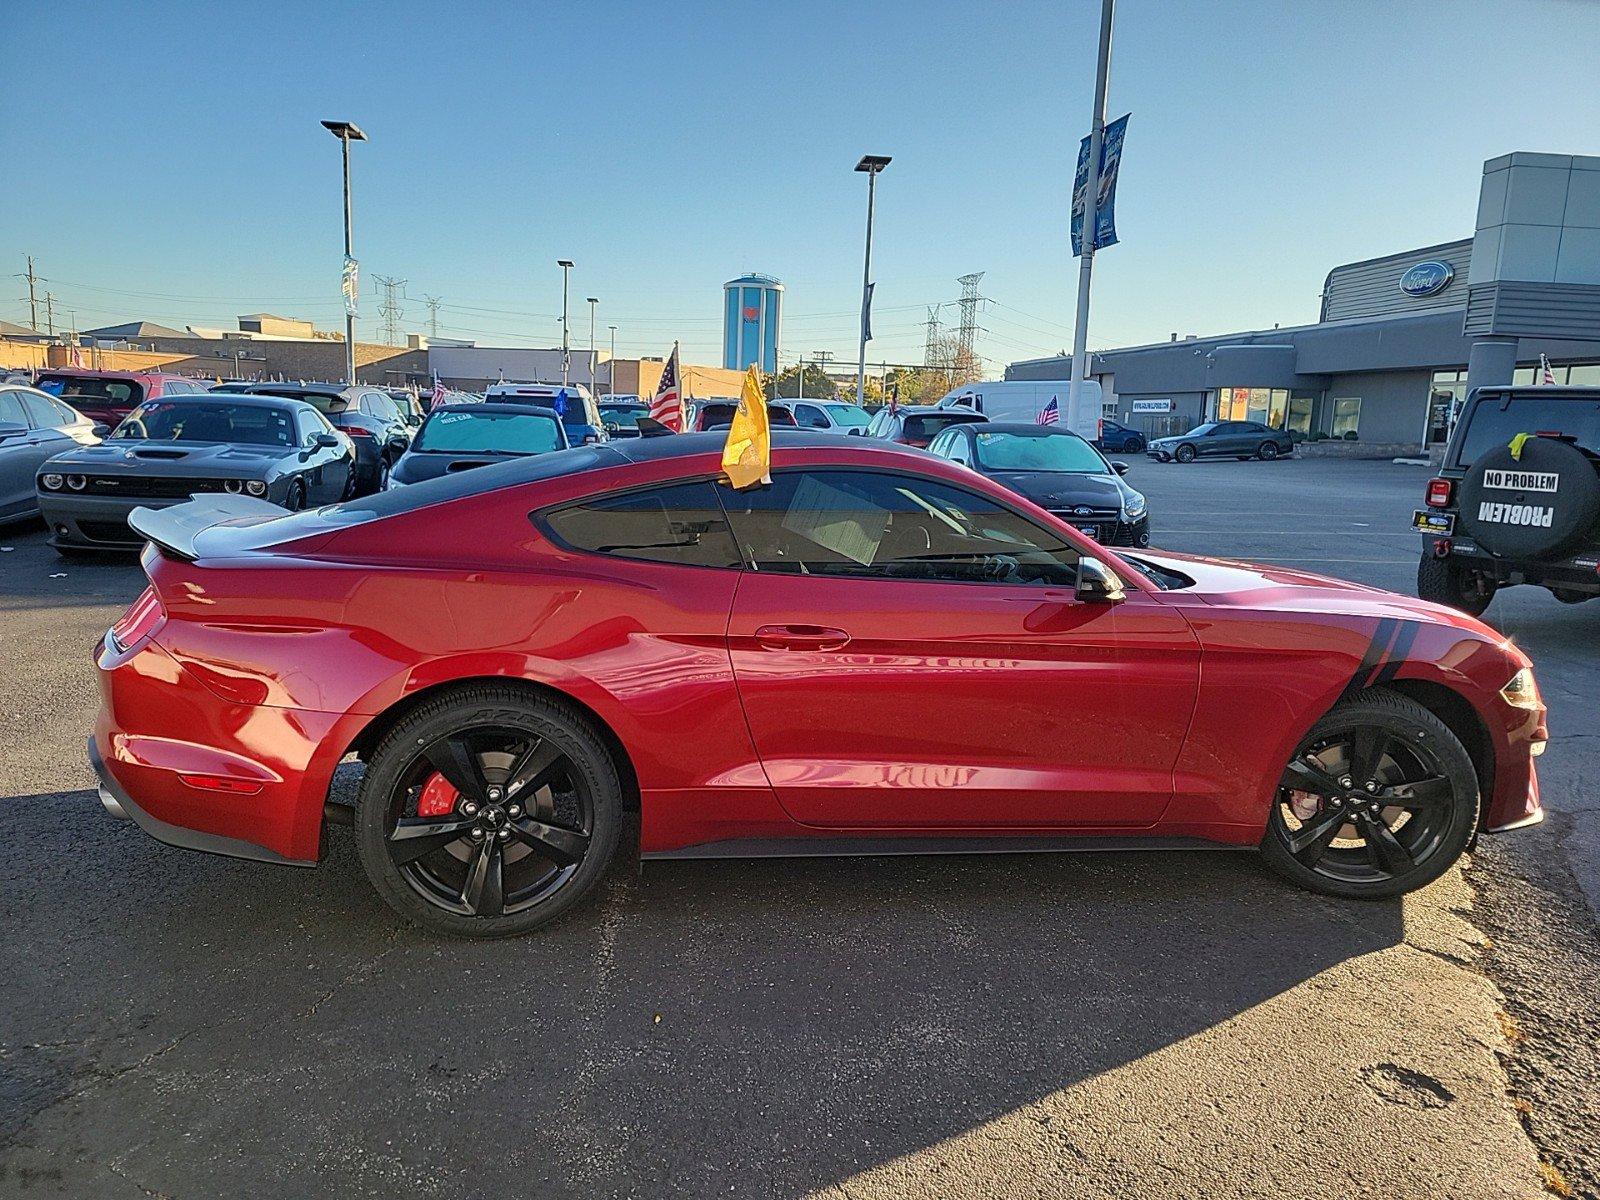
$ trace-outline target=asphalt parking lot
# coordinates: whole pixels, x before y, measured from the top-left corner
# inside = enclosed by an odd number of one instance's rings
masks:
[[[1535,830],[1484,842],[1468,868],[1403,901],[1351,905],[1295,891],[1242,851],[789,862],[618,863],[597,902],[541,935],[492,945],[441,941],[397,925],[370,890],[343,835],[320,871],[292,871],[172,851],[100,813],[81,750],[94,707],[90,646],[142,586],[133,562],[61,563],[30,525],[0,533],[0,826],[8,851],[0,866],[0,1195],[482,1195],[1519,1197],[1600,1191],[1596,996],[1600,996],[1595,772],[1600,766],[1600,603],[1569,607],[1528,588],[1499,597],[1487,617],[1531,653],[1550,708],[1554,742],[1540,766],[1551,819]],[[1148,493],[1159,545],[1290,564],[1409,592],[1418,541],[1405,529],[1426,469],[1334,460],[1158,466],[1140,458],[1129,479]]]

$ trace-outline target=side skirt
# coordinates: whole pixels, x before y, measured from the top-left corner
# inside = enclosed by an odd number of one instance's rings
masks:
[[[734,839],[642,854],[644,860],[685,860],[735,858],[888,856],[907,855],[946,855],[1175,850],[1231,850],[1248,848],[1195,838],[1175,837],[1039,837],[1035,836],[931,837],[834,837]]]

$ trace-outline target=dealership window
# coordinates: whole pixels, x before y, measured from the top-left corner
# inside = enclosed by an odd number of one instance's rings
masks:
[[[1310,435],[1312,424],[1314,399],[1309,396],[1289,397],[1284,428],[1306,435]]]
[[[1360,397],[1335,398],[1332,402],[1331,436],[1335,438],[1356,438],[1358,429],[1361,404]]]
[[[1221,388],[1216,392],[1216,420],[1247,420],[1283,429],[1289,408],[1289,393],[1287,389],[1251,388]]]

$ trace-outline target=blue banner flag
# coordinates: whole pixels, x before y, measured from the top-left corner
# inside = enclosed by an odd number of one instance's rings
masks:
[[[1118,242],[1114,212],[1116,182],[1126,127],[1130,114],[1124,114],[1103,129],[1094,237],[1094,249],[1102,249]],[[1072,254],[1077,257],[1083,253],[1083,227],[1087,195],[1090,138],[1081,141],[1073,194],[1071,225]]]

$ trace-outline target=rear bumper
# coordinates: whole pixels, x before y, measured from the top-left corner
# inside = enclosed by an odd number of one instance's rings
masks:
[[[1498,582],[1507,585],[1529,583],[1600,594],[1600,548],[1586,547],[1575,554],[1552,560],[1518,560],[1496,556],[1467,538],[1457,534],[1449,536],[1450,550],[1446,556],[1493,575]],[[1439,535],[1424,534],[1424,556],[1432,552]]]
[[[106,640],[95,654],[102,699],[89,752],[108,812],[116,808],[157,839],[174,846],[281,864],[314,865],[320,856],[324,805],[334,770],[361,719],[302,709],[242,704],[220,697],[152,641],[123,654]],[[216,778],[229,782],[230,790],[218,790]]]

